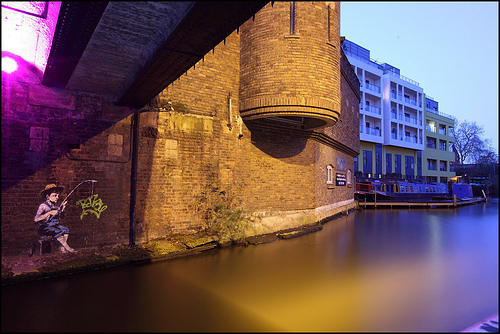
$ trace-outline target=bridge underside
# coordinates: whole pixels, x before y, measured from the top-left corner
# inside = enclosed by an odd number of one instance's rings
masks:
[[[141,107],[200,60],[211,50],[263,7],[268,2],[141,2],[74,2],[68,1],[61,4],[53,41],[42,82],[46,86],[78,90],[108,96],[111,101],[126,106]]]

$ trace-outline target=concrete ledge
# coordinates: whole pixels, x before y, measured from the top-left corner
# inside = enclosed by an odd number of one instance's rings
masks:
[[[276,234],[274,233],[270,233],[272,234],[259,235],[246,238],[246,240],[249,244],[254,245],[262,244],[265,243],[269,243],[278,240],[278,238]]]

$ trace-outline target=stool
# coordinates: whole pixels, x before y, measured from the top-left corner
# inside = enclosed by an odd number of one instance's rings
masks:
[[[38,240],[39,246],[39,254],[42,255],[46,253],[51,253],[52,249],[52,245],[51,243],[54,239],[55,238],[51,236],[41,235],[43,236],[39,236]]]

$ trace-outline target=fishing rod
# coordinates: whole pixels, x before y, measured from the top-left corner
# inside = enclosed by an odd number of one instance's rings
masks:
[[[75,187],[73,189],[65,198],[62,202],[63,203],[65,203],[68,197],[82,184],[88,182],[96,183],[98,181],[94,180],[85,180],[80,183]]]

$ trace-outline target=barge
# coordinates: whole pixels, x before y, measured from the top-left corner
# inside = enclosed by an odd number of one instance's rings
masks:
[[[424,184],[419,182],[371,180],[363,180],[356,183],[355,197],[359,206],[364,207],[391,206],[390,207],[454,207],[484,202],[487,198],[483,190],[483,197],[473,197],[471,185],[463,184],[453,184],[451,196],[447,185],[443,183]]]

